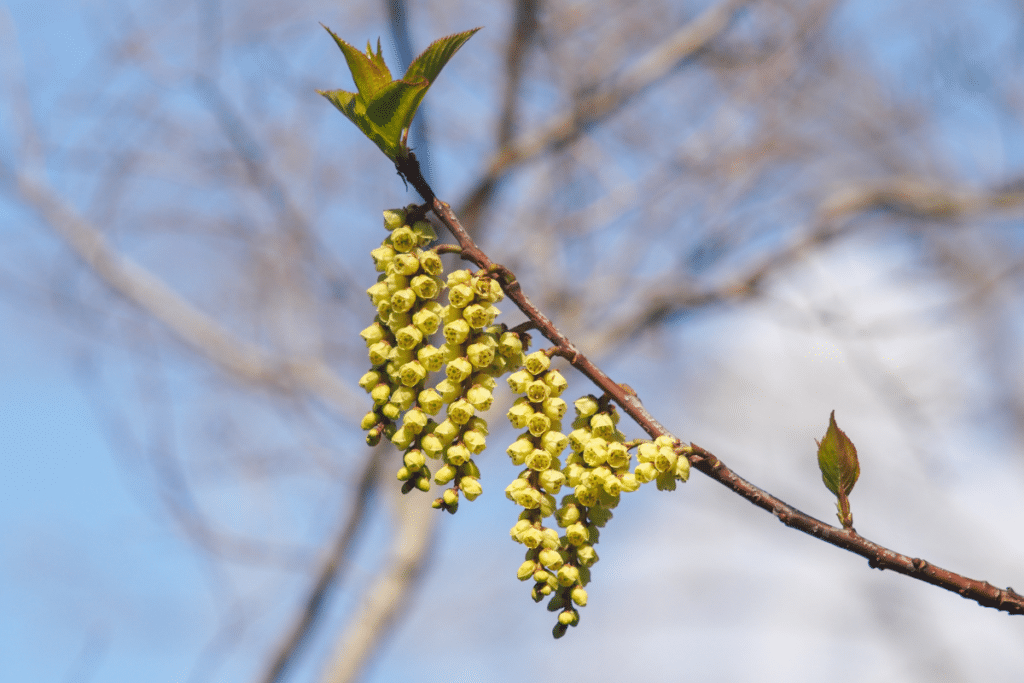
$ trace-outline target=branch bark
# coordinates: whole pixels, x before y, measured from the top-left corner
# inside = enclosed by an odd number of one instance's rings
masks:
[[[831,544],[867,558],[871,567],[892,570],[956,593],[981,605],[1014,614],[1024,614],[1024,597],[1011,588],[999,589],[988,582],[969,578],[939,567],[919,558],[912,558],[875,543],[861,536],[855,530],[835,527],[809,516],[737,475],[713,454],[695,444],[677,447],[679,453],[688,457],[693,467],[759,507],[772,513],[785,524]],[[649,414],[633,391],[614,382],[579,351],[563,333],[529,301],[513,273],[503,266],[493,263],[469,236],[448,204],[437,198],[420,173],[413,155],[397,164],[400,173],[419,190],[434,212],[451,233],[461,248],[461,257],[498,277],[506,294],[548,340],[556,345],[557,352],[616,402],[652,438],[665,435],[680,441]]]

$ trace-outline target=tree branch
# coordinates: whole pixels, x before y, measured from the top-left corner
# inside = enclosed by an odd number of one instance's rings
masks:
[[[1024,597],[1011,588],[999,589],[987,582],[968,578],[937,566],[919,558],[912,558],[879,545],[859,535],[855,530],[835,527],[809,516],[738,476],[713,454],[694,444],[678,447],[677,451],[688,456],[693,467],[751,502],[775,515],[785,524],[831,544],[867,558],[871,567],[892,570],[956,593],[981,605],[1016,614],[1024,614]],[[614,382],[580,352],[527,298],[513,273],[503,266],[493,263],[468,235],[449,205],[436,197],[422,178],[414,155],[397,163],[400,173],[416,187],[425,189],[424,198],[461,247],[461,256],[498,278],[506,294],[528,318],[536,329],[558,347],[556,352],[610,396],[651,438],[666,435],[680,441],[651,416],[631,390]]]

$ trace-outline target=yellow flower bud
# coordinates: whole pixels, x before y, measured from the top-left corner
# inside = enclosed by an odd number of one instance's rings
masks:
[[[578,622],[578,612],[567,610],[560,613],[558,619],[558,623],[563,626],[569,626]]]
[[[521,564],[517,572],[517,578],[521,581],[526,581],[532,577],[537,567],[536,563],[532,560],[527,560]]]
[[[620,478],[622,491],[629,492],[634,492],[640,488],[641,483],[633,473],[625,472]]]
[[[654,465],[660,473],[665,473],[674,470],[676,463],[678,457],[672,449],[667,447],[660,447],[658,453],[654,460]]]
[[[550,396],[551,390],[549,386],[540,380],[535,380],[527,384],[526,391],[526,398],[532,403],[541,403]]]
[[[481,453],[484,449],[486,445],[486,440],[483,434],[475,430],[468,430],[463,435],[462,440],[467,449],[474,455]]]
[[[550,453],[542,449],[534,449],[528,457],[527,456],[526,465],[531,469],[540,472],[547,470],[549,468],[552,459]]]
[[[568,385],[567,381],[561,373],[557,370],[549,370],[543,377],[543,381],[551,390],[550,395],[553,397],[557,397],[566,389]]]
[[[550,366],[550,359],[543,351],[537,351],[526,356],[525,361],[526,370],[535,376],[547,371]]]
[[[475,343],[469,345],[466,350],[467,358],[474,368],[485,368],[489,366],[493,363],[495,356],[493,347],[487,344],[481,343]]]
[[[439,438],[434,434],[426,434],[421,439],[420,446],[425,454],[430,457],[435,458],[443,451],[444,445],[440,438]]]
[[[559,421],[565,414],[569,405],[563,399],[552,396],[543,401],[542,405],[542,409],[545,415],[549,417],[553,421]]]
[[[464,320],[460,319],[445,324],[443,330],[444,337],[448,343],[454,345],[464,343],[471,331],[469,323]]]
[[[686,456],[680,455],[677,460],[676,464],[675,473],[677,478],[684,482],[688,480],[690,472],[690,461]]]
[[[515,501],[515,495],[520,492],[530,488],[529,482],[520,478],[516,478],[506,487],[505,491],[506,497],[510,500]]]
[[[443,271],[443,264],[436,251],[428,250],[421,253],[419,258],[422,270],[429,275],[437,277],[441,275]]]
[[[448,363],[445,370],[447,378],[451,381],[461,383],[471,375],[473,370],[473,365],[465,358],[456,358]]]
[[[405,467],[401,467],[397,472],[397,479],[400,481],[407,481],[411,477],[412,473]]]
[[[521,429],[527,426],[535,413],[529,402],[522,398],[519,398],[508,411],[507,416],[514,428]]]
[[[417,449],[414,449],[407,452],[404,456],[403,461],[406,468],[411,472],[415,472],[421,469],[425,464],[425,457],[421,451]]]
[[[563,566],[563,559],[561,555],[557,550],[549,549],[540,550],[539,557],[540,563],[548,569],[556,571]]]
[[[431,487],[429,476],[429,472],[424,468],[425,475],[417,479],[415,483],[416,488],[423,492],[428,492]]]
[[[463,310],[463,317],[472,329],[479,330],[491,324],[499,310],[492,306],[485,306],[475,303],[466,306]]]
[[[381,383],[375,386],[370,393],[375,405],[378,406],[382,406],[388,402],[391,394],[391,388],[386,384]]]
[[[458,472],[458,468],[448,464],[446,464],[439,468],[434,478],[435,482],[440,485],[445,485],[454,479]]]
[[[414,387],[424,380],[427,374],[427,370],[417,359],[402,365],[399,370],[399,377],[400,381],[404,387]]]
[[[591,395],[587,395],[576,400],[574,404],[576,411],[580,417],[586,418],[595,414],[599,408],[598,401]]]
[[[403,423],[402,427],[407,431],[415,435],[420,433],[426,426],[428,422],[428,418],[425,412],[417,408],[413,408],[406,413],[403,419]]]
[[[576,550],[577,558],[582,566],[589,567],[599,559],[597,554],[592,545],[588,544],[580,544]]]
[[[518,538],[519,541],[529,548],[536,548],[541,544],[543,537],[540,530],[531,527],[521,533]]]
[[[384,339],[386,335],[386,332],[382,325],[378,322],[374,322],[374,323],[360,332],[360,335],[366,343],[368,348],[374,344]]]
[[[565,475],[561,472],[555,469],[547,469],[539,474],[539,481],[544,490],[548,493],[553,495],[558,493],[565,482]]]
[[[436,415],[444,404],[442,397],[433,389],[425,389],[418,394],[417,401],[422,410],[430,415]]]
[[[400,253],[393,257],[387,269],[391,273],[408,277],[417,273],[419,269],[419,260],[415,255],[406,253]]]
[[[460,383],[446,379],[438,383],[435,389],[441,396],[444,403],[451,403],[458,399],[462,394],[462,387]]]
[[[580,586],[576,586],[571,593],[571,598],[574,603],[581,607],[585,607],[587,603],[587,591]]]
[[[583,428],[573,429],[568,436],[569,440],[569,445],[573,452],[579,453],[583,452],[587,443],[592,437],[592,436],[589,430]]]
[[[457,424],[450,420],[446,419],[437,425],[437,426],[434,430],[433,434],[443,441],[446,445],[450,443],[460,434],[461,430]]]
[[[608,444],[607,451],[607,463],[609,467],[616,468],[623,468],[629,466],[630,457],[630,453],[624,444],[620,442],[613,442]]]
[[[603,413],[598,413],[591,418],[590,423],[591,431],[594,436],[609,440],[613,438],[615,431],[614,424],[610,415]]]
[[[557,578],[558,582],[561,586],[566,587],[576,584],[579,580],[579,571],[575,566],[569,565],[564,565],[557,571]]]
[[[551,428],[551,419],[542,413],[534,413],[529,419],[526,425],[531,434],[537,437],[541,436]]]
[[[372,389],[383,381],[383,376],[379,371],[371,370],[363,375],[360,379],[358,383],[359,386],[369,393]]]
[[[402,226],[392,231],[390,238],[392,245],[396,251],[403,253],[408,253],[418,245],[418,237],[412,229],[408,226]]]
[[[447,462],[455,466],[460,466],[470,459],[471,455],[470,451],[463,444],[456,444],[449,447],[444,454]]]
[[[501,335],[499,346],[499,353],[506,358],[515,358],[522,354],[523,350],[523,344],[519,335],[512,332],[506,332]]]
[[[378,307],[385,301],[390,301],[391,292],[386,283],[382,281],[380,281],[369,287],[366,291],[373,306]]]
[[[405,209],[390,209],[383,212],[384,220],[384,226],[388,231],[392,231],[400,227],[404,224],[407,213]]]
[[[411,310],[417,301],[417,297],[414,291],[409,288],[398,289],[391,297],[390,300],[392,313],[405,313]]]
[[[377,367],[382,365],[387,362],[390,353],[392,349],[391,345],[386,340],[382,340],[370,346],[368,350],[368,354],[371,365]]]
[[[513,393],[522,394],[526,392],[528,386],[533,380],[533,376],[524,370],[520,370],[515,372],[514,372],[508,377],[507,381]]]
[[[362,430],[366,430],[370,429],[380,422],[380,417],[375,413],[371,411],[366,414],[363,418],[360,424]]]
[[[464,476],[459,481],[459,486],[462,492],[470,502],[474,500],[482,493],[482,487],[478,480],[474,477]]]
[[[637,465],[634,471],[637,480],[642,484],[652,481],[658,476],[659,472],[652,462],[645,462]]]
[[[449,406],[448,412],[449,418],[453,422],[459,425],[463,425],[467,423],[470,418],[473,417],[475,409],[471,403],[463,399],[460,399]]]
[[[493,395],[491,391],[481,386],[473,386],[468,391],[466,395],[466,400],[474,406],[477,410],[484,411],[488,410],[493,401]]]
[[[458,309],[463,309],[472,303],[474,297],[474,293],[471,287],[464,283],[451,286],[449,277],[449,305]]]
[[[557,431],[547,431],[540,437],[540,446],[555,458],[565,449],[569,439],[565,435]]]
[[[396,254],[395,250],[391,246],[383,245],[381,247],[371,250],[370,254],[374,261],[376,271],[381,272],[385,272],[389,264]]]
[[[520,437],[507,448],[507,452],[511,459],[513,464],[517,466],[525,464],[527,457],[532,454],[535,447],[528,437]]]
[[[580,515],[579,507],[573,503],[566,503],[563,507],[557,510],[555,514],[557,523],[564,528],[569,526],[578,522]]]
[[[424,274],[414,276],[410,282],[410,287],[421,300],[432,300],[437,297],[440,291],[440,282],[431,276]],[[417,269],[419,264],[417,263]]]

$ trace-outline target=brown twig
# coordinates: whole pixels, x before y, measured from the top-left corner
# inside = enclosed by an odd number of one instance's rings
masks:
[[[835,527],[809,516],[738,476],[713,454],[691,443],[678,449],[688,456],[693,467],[759,507],[772,513],[785,524],[831,544],[867,558],[871,567],[892,570],[956,593],[981,605],[1016,614],[1024,614],[1024,597],[1011,588],[1000,589],[985,581],[978,581],[939,567],[919,558],[912,558],[879,545],[861,536],[853,529]],[[614,382],[574,346],[539,309],[532,304],[509,269],[491,261],[469,236],[448,204],[438,199],[423,178],[414,155],[397,162],[398,172],[419,190],[461,247],[461,256],[497,278],[506,294],[529,319],[537,330],[557,347],[557,353],[565,358],[609,396],[652,438],[667,435],[679,441],[645,409],[633,391]]]

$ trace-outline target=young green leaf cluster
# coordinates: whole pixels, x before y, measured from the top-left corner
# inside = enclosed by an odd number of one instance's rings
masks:
[[[676,452],[673,441],[665,436],[653,442],[629,443],[617,428],[619,417],[614,406],[588,395],[575,401],[576,418],[568,437],[559,433],[560,423],[552,423],[553,430],[538,434],[530,428],[507,451],[515,464],[528,466],[506,490],[506,495],[524,509],[511,533],[513,539],[527,546],[526,558],[516,574],[520,580],[534,580],[532,598],[538,602],[551,595],[548,610],[561,612],[552,632],[557,639],[579,621],[578,607],[586,606],[588,597],[585,588],[590,579],[590,567],[599,559],[593,547],[598,541],[599,531],[612,516],[611,509],[617,505],[622,492],[637,491],[644,482],[656,481],[659,489],[674,489],[677,478],[685,481],[689,475],[689,460]],[[513,423],[522,422],[523,404],[544,415],[551,408],[550,399],[536,383],[559,384],[558,379],[547,381],[546,371],[543,378],[528,367],[526,374],[515,373],[508,379],[516,393],[527,393],[508,414]],[[564,486],[572,487],[572,493],[563,496],[558,508],[554,498]],[[545,519],[552,514],[564,535],[545,525]],[[631,472],[631,446],[637,446],[638,464]],[[567,445],[570,450],[563,468],[558,457]],[[533,369],[544,371],[545,364],[537,362]]]

